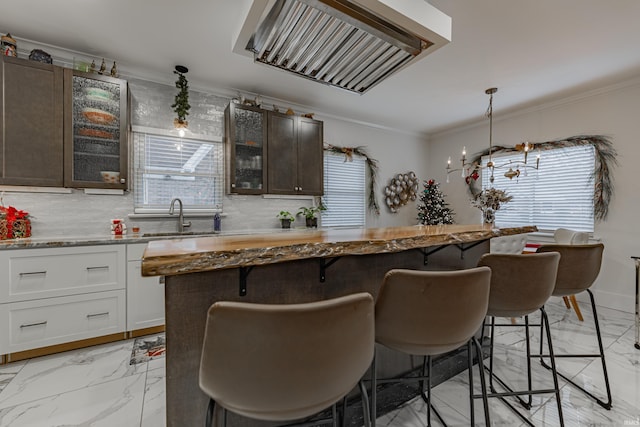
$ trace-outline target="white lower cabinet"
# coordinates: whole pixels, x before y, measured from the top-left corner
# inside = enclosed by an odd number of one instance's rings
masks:
[[[0,304],[0,323],[6,325],[4,333],[0,336],[0,354],[5,354],[74,341],[122,332],[125,330],[125,314],[126,298],[124,290],[100,292],[93,294],[84,294],[27,301],[4,304]]]
[[[147,243],[109,244],[104,245],[0,250],[0,355],[4,355],[92,338],[133,331],[164,325],[164,276],[141,277],[141,259]]]
[[[83,246],[35,249],[0,250],[0,323],[2,330],[0,337],[0,355],[12,353],[108,335],[126,332],[126,246],[122,244]]]
[[[127,330],[130,331],[164,325],[165,319],[164,292],[164,276],[144,277],[141,274],[141,260],[146,244],[129,244],[127,249]]]

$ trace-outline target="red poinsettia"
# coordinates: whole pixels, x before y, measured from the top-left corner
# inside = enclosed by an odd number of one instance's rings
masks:
[[[29,217],[29,213],[25,211],[16,209],[15,207],[11,206],[8,207],[0,206],[0,217],[2,217],[8,221],[12,222],[18,219],[25,219]]]
[[[0,219],[5,223],[6,233],[0,233],[0,239],[19,237],[30,237],[30,232],[29,213],[23,210],[19,210],[12,206],[5,207],[0,204]],[[17,231],[14,237],[14,226],[16,221],[23,220],[26,224],[26,228],[21,231]]]

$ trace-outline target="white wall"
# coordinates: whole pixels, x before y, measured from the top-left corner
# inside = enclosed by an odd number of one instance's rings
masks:
[[[618,153],[619,166],[613,171],[615,192],[607,220],[596,224],[594,235],[602,240],[605,246],[603,265],[595,287],[597,302],[602,305],[630,312],[634,311],[634,298],[635,270],[630,255],[640,255],[640,227],[636,218],[640,209],[640,187],[638,183],[638,160],[640,156],[640,118],[640,79],[635,79],[558,102],[543,105],[501,117],[499,110],[499,93],[494,99],[493,144],[511,146],[526,141],[545,141],[582,134],[601,134],[610,136]],[[433,136],[430,141],[430,154],[428,169],[436,172],[440,180],[444,183],[446,160],[450,155],[453,163],[458,160],[462,146],[466,146],[469,154],[480,152],[488,147],[488,119],[477,125]],[[451,184],[441,186],[457,215],[456,220],[461,223],[480,222],[481,218],[478,210],[469,205],[469,196],[461,179],[457,173],[450,176]],[[499,89],[507,92],[508,87]],[[482,112],[484,106],[478,106]]]

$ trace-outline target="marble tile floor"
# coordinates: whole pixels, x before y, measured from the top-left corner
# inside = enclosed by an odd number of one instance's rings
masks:
[[[165,426],[165,358],[159,358],[137,364],[130,364],[134,339],[7,364],[0,366],[0,427],[107,426],[132,427]],[[640,350],[634,349],[635,333],[632,314],[601,308],[599,313],[613,397],[613,410],[607,411],[561,379],[560,383],[564,418],[567,426],[615,426],[640,425]],[[561,299],[553,299],[547,306],[553,332],[556,352],[566,351],[595,352],[597,347],[591,315],[586,304],[581,304],[585,322],[579,322],[572,311],[566,309]],[[433,393],[434,402],[450,426],[468,426],[468,373],[464,372],[434,388]],[[524,335],[519,328],[502,328],[498,331],[496,353],[496,370],[514,385],[520,384],[525,364],[523,356]],[[376,426],[405,427],[426,427],[425,407],[421,399],[417,398],[376,419]],[[559,369],[599,394],[604,393],[599,360],[558,360]],[[525,414],[536,426],[557,426],[558,422],[555,399],[550,395],[534,396],[533,408]],[[491,423],[496,426],[520,426],[525,424],[496,399],[490,399]],[[552,383],[550,373],[534,360],[533,367],[535,383],[547,387]],[[481,400],[475,404],[476,421],[480,426],[484,422]],[[537,349],[539,334],[537,328],[532,335],[533,348]],[[479,389],[476,369],[476,385]]]

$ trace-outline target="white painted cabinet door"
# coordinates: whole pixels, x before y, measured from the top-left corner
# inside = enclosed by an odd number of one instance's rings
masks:
[[[128,245],[127,290],[127,330],[130,331],[157,326],[164,325],[165,319],[164,292],[164,276],[144,277],[141,274],[141,258],[146,244],[139,245]]]

